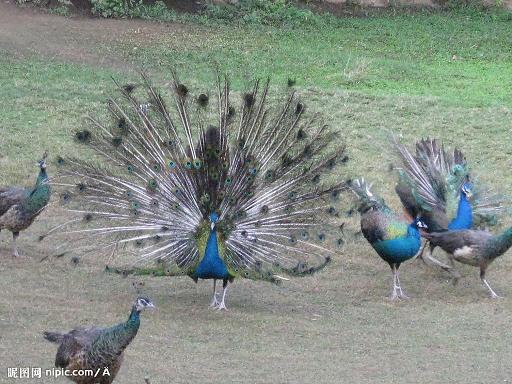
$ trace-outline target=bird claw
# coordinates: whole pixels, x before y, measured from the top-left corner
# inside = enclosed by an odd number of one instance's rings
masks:
[[[209,307],[216,308],[220,305],[219,301],[218,301],[216,296],[214,296],[211,303],[210,303]]]
[[[215,308],[219,311],[223,310],[228,311],[228,310],[224,302],[222,302]]]
[[[502,299],[505,297],[495,294],[497,293],[492,292],[490,296],[492,300],[493,299]]]

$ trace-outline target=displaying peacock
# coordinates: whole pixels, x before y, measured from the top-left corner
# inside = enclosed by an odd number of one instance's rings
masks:
[[[370,190],[371,186],[366,183],[364,179],[356,180],[352,183],[352,188],[359,200],[358,210],[361,215],[361,230],[364,236],[381,258],[389,264],[393,274],[393,280],[392,291],[390,297],[391,300],[400,299],[409,299],[402,290],[399,278],[399,268],[402,263],[414,257],[419,251],[421,244],[421,239],[419,228],[426,228],[426,225],[421,221],[416,219],[409,223],[404,220],[387,206],[382,198],[374,195]]]
[[[48,176],[46,170],[46,161],[47,153],[45,152],[42,158],[37,164],[40,170],[34,187],[30,188],[16,187],[0,187],[0,230],[7,229],[11,231],[13,235],[13,252],[14,256],[19,256],[16,241],[21,231],[29,227],[35,219],[44,209],[47,205],[50,199],[51,191]]]
[[[458,148],[448,152],[437,139],[424,139],[416,142],[416,151],[414,155],[393,137],[395,150],[400,160],[398,168],[399,174],[399,181],[395,189],[405,209],[411,217],[421,217],[428,227],[427,232],[432,232],[469,229],[475,226],[495,225],[498,215],[502,212],[503,197],[492,194],[488,191],[478,187],[478,183],[471,182],[469,166],[462,152]],[[448,271],[457,274],[453,269],[432,256],[432,252],[435,247],[431,242],[426,258]]]
[[[425,233],[424,235],[430,242],[434,246],[438,246],[448,253],[450,262],[453,264],[453,260],[480,268],[480,278],[489,291],[492,298],[496,298],[501,297],[496,294],[487,281],[485,277],[486,271],[489,265],[498,257],[504,254],[512,245],[512,227],[498,235],[494,235],[490,232],[479,230],[466,230],[448,231],[433,233]]]
[[[269,93],[269,81],[262,85],[257,80],[249,92],[242,94],[240,108],[234,108],[228,81],[218,76],[216,90],[195,95],[173,75],[170,90],[173,102],[167,105],[162,94],[152,86],[147,75],[142,74],[143,83],[137,88],[120,86],[121,97],[107,101],[112,119],[91,118],[92,128],[76,132],[76,139],[101,155],[86,160],[59,157],[61,200],[76,217],[49,232],[71,237],[74,249],[79,239],[84,241],[84,252],[100,252],[129,261],[132,254],[137,254],[133,267],[108,269],[116,272],[172,276],[186,275],[194,279],[213,279],[213,307],[226,310],[225,297],[228,283],[239,277],[278,283],[285,278],[283,274],[302,276],[312,274],[327,265],[343,243],[337,201],[346,184],[329,175],[349,160],[339,134],[320,123],[317,115],[307,113],[304,105],[292,91],[274,108]],[[216,291],[216,280],[223,280],[223,291],[219,301]]]
[[[124,351],[137,334],[140,324],[140,312],[148,308],[155,308],[154,304],[146,297],[138,297],[133,305],[128,320],[112,327],[106,328],[91,327],[74,329],[67,333],[57,332],[44,332],[45,339],[51,342],[59,344],[55,360],[55,366],[73,372],[83,372],[87,370],[93,371],[94,375],[85,374],[66,376],[77,384],[109,384],[113,382],[122,364]]]

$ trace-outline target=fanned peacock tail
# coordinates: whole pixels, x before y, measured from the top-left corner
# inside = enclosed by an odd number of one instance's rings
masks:
[[[457,214],[457,210],[461,189],[466,183],[470,183],[472,195],[471,204],[475,225],[491,225],[496,224],[497,218],[503,211],[504,196],[493,193],[482,185],[470,172],[470,168],[463,153],[457,147],[451,151],[446,150],[442,144],[436,139],[422,139],[415,143],[415,154],[412,153],[392,135],[393,146],[399,159],[398,171],[399,175],[398,192],[404,205],[411,215],[420,214],[420,211],[429,211],[438,210],[446,213],[448,218],[454,218]]]
[[[48,232],[65,236],[74,249],[81,240],[82,252],[101,252],[110,258],[117,255],[126,261],[131,252],[137,255],[134,268],[123,271],[161,275],[191,275],[203,257],[210,228],[209,216],[214,212],[220,217],[217,226],[220,253],[231,275],[278,282],[277,274],[305,275],[323,268],[343,243],[337,201],[346,184],[328,175],[347,162],[345,147],[336,133],[318,121],[318,115],[309,115],[293,91],[287,96],[278,109],[269,106],[269,82],[255,82],[251,90],[243,95],[240,107],[235,108],[230,96],[229,81],[218,76],[216,90],[195,95],[173,74],[171,85],[172,103],[168,105],[163,94],[154,87],[146,74],[142,74],[142,85],[137,88],[118,86],[121,97],[109,99],[107,105],[112,118],[105,121],[90,116],[91,128],[76,132],[76,141],[92,148],[97,153],[88,160],[62,156],[57,161],[60,167],[57,185],[61,188],[60,200],[75,217]]]

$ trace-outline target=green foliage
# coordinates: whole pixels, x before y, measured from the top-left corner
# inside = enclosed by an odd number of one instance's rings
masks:
[[[107,18],[133,18],[156,19],[164,21],[172,22],[177,20],[177,14],[172,10],[168,9],[166,5],[162,1],[158,1],[153,4],[148,5],[144,4],[143,0],[91,0],[92,4],[92,12],[96,15]]]
[[[207,19],[211,21],[217,21],[230,23],[237,22],[241,24],[256,24],[282,26],[285,25],[315,25],[320,24],[325,17],[315,14],[310,10],[306,8],[300,8],[289,1],[285,0],[240,0],[236,4],[208,5],[204,13]]]

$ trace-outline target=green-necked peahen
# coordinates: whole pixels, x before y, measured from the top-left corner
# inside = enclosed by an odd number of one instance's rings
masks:
[[[61,161],[60,184],[65,189],[60,198],[79,216],[53,232],[63,231],[65,235],[78,234],[86,242],[85,249],[120,255],[120,246],[125,246],[138,255],[137,262],[148,266],[124,269],[124,273],[132,273],[174,276],[187,275],[194,279],[214,279],[212,306],[224,310],[227,283],[238,277],[279,283],[285,274],[296,276],[309,275],[323,268],[336,253],[335,247],[342,245],[339,214],[335,204],[346,183],[324,176],[343,165],[348,159],[338,134],[318,122],[318,116],[308,114],[293,92],[284,98],[278,108],[270,107],[269,82],[262,87],[257,80],[251,91],[242,95],[240,108],[234,108],[227,80],[218,79],[213,95],[201,92],[196,96],[174,76],[170,87],[174,102],[169,106],[143,73],[145,95],[141,101],[134,91],[119,87],[123,97],[107,102],[113,119],[102,121],[92,118],[93,128],[78,132],[75,138],[94,149],[104,159],[97,163],[69,158]],[[219,302],[215,289],[217,280],[223,280],[223,294]],[[125,261],[129,252],[121,252]]]
[[[498,235],[494,235],[487,231],[475,230],[468,230],[448,231],[433,233],[424,233],[423,236],[429,240],[432,245],[441,247],[444,251],[448,253],[451,264],[455,260],[462,263],[478,267],[480,268],[480,277],[483,283],[488,289],[493,299],[499,297],[493,290],[485,278],[486,269],[495,259],[505,253],[512,245],[512,227]]]
[[[44,336],[48,341],[59,344],[54,366],[62,368],[71,372],[75,371],[92,370],[94,375],[83,374],[83,375],[68,376],[69,379],[79,384],[109,384],[113,382],[121,366],[124,351],[137,334],[140,324],[140,313],[147,308],[155,308],[154,304],[146,297],[138,297],[135,302],[127,321],[112,327],[106,328],[91,327],[87,328],[77,328],[67,333],[57,332],[45,332]]]
[[[0,188],[0,230],[7,229],[11,231],[13,235],[13,250],[14,256],[18,256],[18,250],[16,244],[16,240],[19,235],[19,232],[29,227],[35,219],[43,210],[47,205],[49,201],[51,192],[50,188],[49,179],[46,170],[46,160],[47,154],[45,153],[42,158],[37,164],[40,170],[35,186],[31,188],[13,187]]]
[[[497,195],[493,195],[474,182],[470,182],[470,176],[469,167],[463,153],[459,150],[448,151],[435,139],[424,139],[416,142],[416,151],[414,155],[394,138],[394,147],[400,159],[399,172],[399,181],[395,189],[405,209],[411,217],[421,217],[428,227],[427,232],[470,229],[474,226],[478,226],[495,224],[497,215],[501,213],[503,198]],[[432,252],[435,247],[431,242],[426,258],[457,276],[457,272],[432,256]]]
[[[426,228],[424,223],[416,219],[410,223],[407,222],[400,217],[387,206],[382,198],[375,196],[370,190],[370,188],[363,179],[359,180],[355,180],[352,184],[352,189],[359,198],[359,205],[358,210],[361,214],[361,230],[364,236],[382,259],[388,263],[392,270],[393,276],[393,286],[390,298],[393,300],[397,298],[408,298],[403,292],[400,284],[398,269],[402,263],[414,257],[419,251],[421,244],[421,240],[419,228]]]

